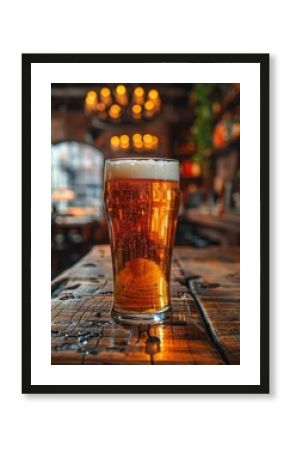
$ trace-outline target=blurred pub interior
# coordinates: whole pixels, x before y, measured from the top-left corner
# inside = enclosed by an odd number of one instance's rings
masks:
[[[51,156],[52,202],[51,210],[52,228],[52,278],[75,263],[96,244],[108,244],[108,236],[103,207],[103,177],[104,163],[107,158],[128,157],[161,157],[178,159],[180,163],[180,179],[182,200],[175,244],[190,246],[194,248],[205,248],[212,245],[217,246],[239,245],[240,228],[239,223],[240,191],[240,85],[236,84],[105,84],[53,84],[51,97],[52,113],[52,152]]]

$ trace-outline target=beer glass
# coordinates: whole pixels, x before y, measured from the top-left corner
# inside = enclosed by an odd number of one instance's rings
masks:
[[[161,159],[139,158],[133,159],[121,158],[106,160],[104,179],[105,183],[104,200],[110,238],[114,281],[114,303],[111,316],[117,321],[123,323],[162,323],[171,316],[170,297],[170,277],[172,254],[180,200],[179,177],[179,162],[172,159]]]

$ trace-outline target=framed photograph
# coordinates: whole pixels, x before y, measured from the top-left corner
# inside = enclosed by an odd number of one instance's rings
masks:
[[[269,54],[22,54],[22,270],[23,274],[22,319],[22,393],[189,393],[269,393]]]

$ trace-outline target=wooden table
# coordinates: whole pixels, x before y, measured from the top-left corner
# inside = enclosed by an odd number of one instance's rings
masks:
[[[195,249],[187,247],[176,247],[174,253],[171,282],[171,287],[173,314],[171,322],[165,325],[153,326],[144,325],[122,326],[114,322],[110,315],[113,299],[113,287],[110,250],[108,246],[97,246],[74,266],[63,273],[52,282],[52,364],[215,364],[239,364],[240,359],[239,320],[240,293],[239,286],[239,247],[212,247],[205,249]]]

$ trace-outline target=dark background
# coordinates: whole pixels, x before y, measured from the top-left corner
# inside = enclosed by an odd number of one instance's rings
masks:
[[[240,139],[240,89],[238,84],[125,84],[125,94],[120,96],[116,84],[105,84],[53,84],[51,94],[52,114],[51,118],[52,156],[52,278],[77,261],[95,244],[108,243],[108,236],[102,201],[104,163],[107,158],[124,157],[162,157],[175,158],[180,161],[180,179],[182,195],[179,223],[176,238],[176,245],[189,245],[195,248],[203,248],[212,245],[224,245],[239,244],[240,175],[239,171]],[[132,114],[132,108],[139,101],[142,114]],[[135,96],[135,89],[141,86],[144,91],[143,99]],[[156,96],[156,90],[159,95],[152,105],[151,96]],[[117,117],[112,109],[112,105],[117,105]],[[108,97],[102,96],[102,92],[110,93]],[[137,134],[139,141],[134,140]]]

